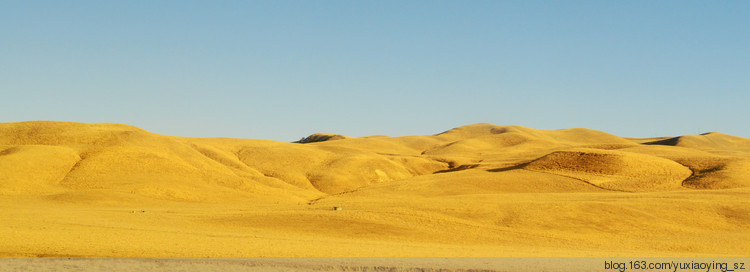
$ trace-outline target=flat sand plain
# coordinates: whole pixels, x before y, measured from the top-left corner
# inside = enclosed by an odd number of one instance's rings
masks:
[[[396,137],[379,136],[353,137],[331,134],[315,134],[297,143],[242,139],[181,137],[160,135],[127,125],[40,122],[0,123],[0,256],[21,257],[44,256],[179,257],[499,257],[552,256],[746,256],[750,250],[750,139],[719,133],[643,139],[625,138],[589,129],[538,130],[524,127],[477,124],[464,126],[433,135]]]

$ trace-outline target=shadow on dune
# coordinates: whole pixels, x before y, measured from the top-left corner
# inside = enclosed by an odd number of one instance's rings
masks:
[[[527,162],[525,163],[519,164],[514,166],[499,168],[492,169],[486,170],[489,172],[503,172],[507,171],[514,170],[522,169],[529,165],[532,162]]]
[[[657,141],[642,143],[645,145],[658,145],[675,146],[678,144],[681,138],[681,136],[677,137],[675,137],[662,140],[657,140]]]
[[[440,170],[433,173],[433,174],[446,173],[459,171],[471,169],[475,168],[479,166],[478,164],[469,164],[467,165],[461,165],[457,167],[443,170]]]

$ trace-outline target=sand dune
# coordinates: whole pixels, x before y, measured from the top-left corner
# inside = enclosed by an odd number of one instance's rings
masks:
[[[717,132],[712,132],[699,135],[687,135],[649,142],[645,144],[658,145],[664,145],[686,147],[710,152],[719,154],[740,155],[744,155],[748,152],[750,152],[750,139],[729,135]]]
[[[0,213],[1,255],[10,256],[471,256],[744,255],[750,248],[750,139],[719,133],[643,139],[626,138],[585,128],[542,130],[523,127],[476,124],[455,128],[435,135],[350,137],[328,133],[313,134],[295,143],[244,139],[178,137],[159,135],[128,125],[57,122],[0,123]]]
[[[680,189],[684,180],[690,177],[692,173],[689,168],[670,160],[652,156],[620,151],[601,150],[584,148],[553,152],[528,164],[525,169],[540,171],[576,178],[595,186],[607,189],[621,191],[652,191],[661,189],[670,190]]]

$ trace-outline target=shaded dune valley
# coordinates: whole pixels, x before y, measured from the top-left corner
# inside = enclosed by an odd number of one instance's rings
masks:
[[[746,256],[750,250],[750,139],[719,133],[650,138],[627,138],[585,128],[550,130],[488,124],[467,125],[433,135],[396,137],[380,136],[355,137],[326,133],[315,134],[293,143],[266,140],[164,136],[128,125],[36,121],[0,124],[0,256],[189,256],[193,257],[350,256]]]

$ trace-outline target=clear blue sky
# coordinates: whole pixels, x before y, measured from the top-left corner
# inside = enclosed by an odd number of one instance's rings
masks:
[[[315,132],[331,132],[354,136],[382,134],[394,136],[434,133],[472,123],[514,124],[543,129],[585,127],[631,137],[666,136],[718,131],[750,138],[750,1],[22,1],[0,0],[0,122],[39,120],[124,123],[167,135],[250,138],[291,141]]]

